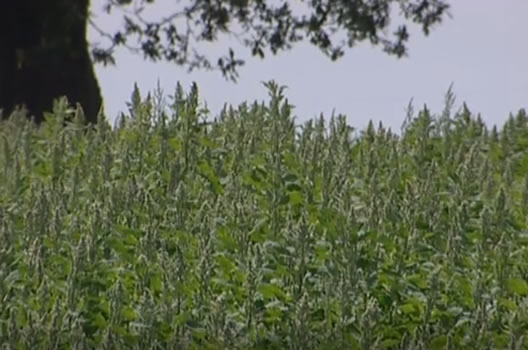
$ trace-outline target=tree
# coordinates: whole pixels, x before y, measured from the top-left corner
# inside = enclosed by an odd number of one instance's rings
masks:
[[[53,99],[65,95],[73,103],[81,103],[88,121],[95,121],[102,101],[87,43],[86,34],[88,16],[89,0],[55,0],[51,1],[33,0],[16,0],[14,1],[2,1],[0,5],[0,106],[3,110],[2,117],[6,118],[17,105],[24,105],[37,123],[43,121],[43,112],[52,110]]]
[[[3,1],[0,7],[0,106],[9,111],[19,104],[25,104],[38,122],[42,120],[42,112],[50,109],[54,97],[65,94],[72,103],[79,102],[84,108],[88,121],[94,122],[101,103],[100,93],[94,73],[86,36],[86,27],[88,20],[108,41],[107,46],[94,46],[91,50],[93,61],[105,64],[115,64],[114,50],[122,46],[153,61],[166,60],[191,70],[197,69],[218,70],[227,78],[236,81],[239,68],[245,61],[237,57],[233,49],[229,48],[226,55],[212,59],[198,50],[200,42],[211,42],[221,39],[221,35],[234,37],[254,56],[264,58],[267,50],[274,54],[290,49],[298,42],[308,40],[334,61],[342,57],[346,49],[365,41],[381,47],[386,53],[400,57],[407,55],[408,23],[413,22],[421,26],[426,36],[435,24],[440,23],[449,10],[448,2],[441,0],[313,0],[308,1],[262,0],[189,0],[187,5],[178,4],[179,9],[162,18],[151,20],[144,15],[146,9],[155,5],[155,0],[105,0],[104,10],[109,13],[118,9],[123,13],[123,27],[114,34],[99,28],[88,16],[89,0],[56,0],[49,2],[38,0]],[[391,17],[398,8],[404,23],[390,32]]]

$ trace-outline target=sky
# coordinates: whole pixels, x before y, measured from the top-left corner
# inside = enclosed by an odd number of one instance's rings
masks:
[[[236,106],[245,101],[269,101],[268,92],[261,82],[272,80],[286,87],[285,94],[289,102],[295,106],[294,113],[299,124],[322,114],[329,119],[333,112],[346,115],[348,123],[361,130],[372,120],[399,132],[406,115],[406,109],[411,99],[416,110],[425,104],[437,115],[443,110],[445,94],[452,83],[458,107],[465,101],[472,112],[479,113],[490,128],[494,124],[501,126],[510,114],[528,106],[528,41],[526,37],[526,15],[528,11],[528,0],[501,0],[455,1],[451,2],[451,18],[447,18],[426,37],[416,27],[410,28],[409,56],[401,59],[387,55],[381,49],[365,44],[347,50],[345,56],[336,62],[332,62],[316,48],[307,43],[300,44],[290,51],[275,56],[269,55],[264,59],[250,58],[239,71],[240,77],[236,83],[224,79],[219,72],[196,71],[188,74],[186,69],[170,63],[152,63],[121,48],[116,54],[117,66],[96,65],[96,72],[105,102],[105,111],[108,119],[113,122],[119,111],[125,111],[135,82],[144,95],[160,86],[165,95],[172,95],[178,80],[188,92],[192,82],[197,82],[202,102],[206,102],[212,117],[217,115],[225,103]],[[120,14],[105,15],[101,9],[106,0],[92,0],[93,19],[100,28],[112,31],[122,23]],[[245,49],[233,42],[221,41],[207,49],[215,57],[225,54],[227,46],[232,46],[237,53],[244,53]],[[159,0],[149,9],[154,17],[164,15],[174,7],[175,0]],[[88,37],[90,42],[103,42],[94,29],[90,28]]]

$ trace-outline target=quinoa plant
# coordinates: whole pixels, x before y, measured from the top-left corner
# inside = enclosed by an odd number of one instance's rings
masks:
[[[415,114],[411,105],[400,135],[372,122],[359,133],[342,114],[317,118],[298,125],[282,88],[270,81],[268,103],[245,103],[236,108],[227,105],[214,120],[207,119],[209,111],[200,103],[196,84],[186,93],[180,85],[167,99],[158,91],[144,98],[135,87],[128,110],[112,128],[102,115],[97,125],[86,127],[82,122],[82,112],[60,99],[44,124],[37,128],[18,111],[0,127],[0,344],[7,349],[167,349],[528,349],[528,271],[527,230],[528,186],[528,117],[523,109],[510,117],[502,128],[488,127],[466,107],[454,112],[454,95],[448,91],[444,110],[438,117],[425,107]]]

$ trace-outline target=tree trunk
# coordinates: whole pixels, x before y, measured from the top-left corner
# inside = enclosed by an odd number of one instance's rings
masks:
[[[80,103],[83,108],[87,122],[95,123],[102,104],[102,99],[90,56],[86,34],[89,4],[89,0],[55,0],[51,1],[35,0],[0,1],[0,109],[3,109],[2,118],[7,118],[15,107],[24,105],[37,123],[43,122],[43,112],[52,110],[54,99],[65,95],[71,104]]]

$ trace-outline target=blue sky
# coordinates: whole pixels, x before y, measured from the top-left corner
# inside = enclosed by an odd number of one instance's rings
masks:
[[[188,74],[185,69],[169,63],[151,63],[122,49],[117,52],[117,67],[96,66],[96,71],[105,101],[106,114],[111,121],[124,109],[135,82],[145,94],[156,87],[158,80],[165,94],[171,94],[179,80],[187,90],[193,81],[197,82],[202,100],[206,102],[214,117],[225,103],[236,105],[244,101],[268,100],[267,91],[261,82],[273,79],[279,84],[287,86],[286,95],[295,108],[298,123],[322,114],[329,117],[333,111],[346,115],[350,124],[357,128],[364,128],[369,120],[379,121],[398,132],[405,117],[405,109],[412,97],[416,109],[426,104],[436,113],[441,113],[445,93],[452,82],[458,106],[465,100],[472,111],[480,113],[488,125],[503,123],[510,113],[528,107],[528,41],[526,37],[526,15],[528,11],[528,0],[481,0],[477,1],[451,1],[452,18],[448,18],[426,38],[415,28],[411,28],[410,57],[399,60],[365,44],[348,50],[341,60],[332,62],[315,48],[303,43],[290,51],[274,57],[270,55],[264,60],[250,58],[240,72],[238,83],[227,81],[217,72],[198,71]],[[104,29],[110,30],[119,26],[121,18],[117,13],[108,17],[100,10],[107,0],[92,0],[92,10],[95,22]],[[226,44],[241,53],[245,50],[235,43],[224,40],[208,47],[208,52],[216,56],[226,53]],[[175,0],[158,0],[150,9],[154,17],[164,14],[174,8]],[[102,41],[92,28],[89,33],[90,42]]]

